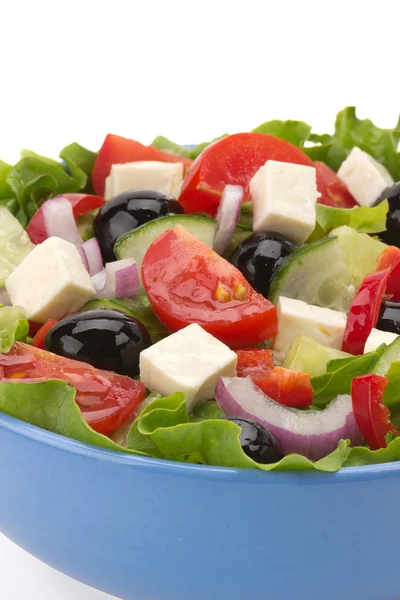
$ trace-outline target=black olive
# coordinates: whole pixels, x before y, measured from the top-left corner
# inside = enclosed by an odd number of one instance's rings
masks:
[[[389,208],[386,220],[386,231],[382,232],[378,234],[380,240],[389,245],[400,247],[400,181],[399,181],[384,191],[375,203],[375,206],[388,199]]]
[[[54,353],[72,359],[89,363],[97,368],[114,371],[120,374],[135,377],[139,374],[139,360],[140,352],[151,345],[151,339],[147,330],[140,322],[125,313],[111,309],[96,309],[67,316],[54,326],[47,334],[45,340],[45,349]]]
[[[120,236],[150,221],[169,214],[182,214],[184,211],[181,205],[172,197],[160,191],[151,189],[136,189],[119,194],[103,205],[96,216],[94,223],[94,230],[95,236],[100,246],[104,262],[111,262],[116,259],[113,248],[115,243]]]
[[[256,462],[263,464],[269,464],[277,462],[284,456],[283,452],[278,441],[272,433],[268,431],[265,427],[256,422],[241,418],[229,418],[228,420],[236,424],[241,428],[240,442],[244,453]]]
[[[400,335],[400,303],[394,302],[386,301],[382,303],[376,328],[383,331],[392,332]]]
[[[240,244],[231,255],[230,262],[240,270],[246,279],[254,289],[265,297],[268,297],[270,284],[275,270],[288,255],[292,252],[295,247],[292,243],[286,240],[274,233],[263,232],[253,234]]]

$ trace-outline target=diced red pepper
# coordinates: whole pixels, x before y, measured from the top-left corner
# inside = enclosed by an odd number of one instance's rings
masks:
[[[32,341],[32,345],[36,347],[41,349],[45,349],[45,343],[44,345],[45,338],[48,332],[56,325],[58,321],[54,319],[49,319],[36,333]]]
[[[95,210],[105,204],[105,199],[100,196],[76,193],[61,194],[71,203],[75,219],[80,216],[84,216]],[[33,244],[39,244],[46,240],[48,236],[46,231],[42,208],[39,208],[31,220],[26,229],[26,230]]]
[[[393,246],[388,246],[383,252],[379,258],[377,264],[377,271],[387,268],[391,269],[390,271],[386,287],[386,295],[389,300],[396,302],[400,302],[400,248]]]
[[[298,407],[302,407],[311,405],[313,400],[313,389],[311,383],[309,374],[303,373],[280,367],[274,366],[272,351],[264,349],[245,349],[236,351],[238,356],[237,375],[241,377],[251,376],[253,381],[264,393],[277,402],[285,406]]]
[[[386,436],[390,431],[400,436],[400,434],[393,426],[390,419],[390,411],[382,402],[383,396],[388,380],[387,378],[376,374],[368,374],[353,378],[352,385],[352,399],[353,411],[356,422],[365,441],[373,451],[387,446],[386,440]]]
[[[367,339],[377,322],[381,305],[385,292],[390,270],[386,269],[381,271],[367,275],[354,298],[348,314],[344,336],[342,350],[355,355],[363,353]]]

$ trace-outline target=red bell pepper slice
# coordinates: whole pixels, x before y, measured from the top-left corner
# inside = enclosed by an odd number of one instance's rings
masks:
[[[298,407],[310,406],[313,401],[313,389],[309,374],[304,373],[276,366],[274,366],[272,350],[264,349],[245,349],[236,351],[238,356],[237,373],[238,377],[244,377],[251,376],[253,381],[264,393],[277,402],[285,406]]]
[[[378,320],[380,307],[385,293],[390,270],[386,269],[381,271],[367,275],[354,298],[348,314],[342,347],[342,350],[355,355],[362,354],[368,337]]]
[[[67,193],[61,195],[68,200],[72,206],[73,212],[75,218],[86,215],[99,208],[105,203],[105,199],[100,196],[77,193]],[[48,236],[47,235],[43,215],[43,211],[40,207],[31,220],[26,229],[32,243],[39,244],[46,240]]]
[[[383,252],[379,258],[377,264],[377,271],[387,268],[391,269],[390,271],[386,287],[386,295],[389,300],[396,302],[400,302],[400,248],[393,246],[388,246]]]
[[[45,349],[45,338],[48,332],[56,325],[58,321],[54,319],[49,319],[36,333],[32,341],[33,346],[41,349]]]
[[[352,385],[352,403],[354,416],[358,427],[365,441],[372,450],[376,450],[387,447],[386,436],[390,431],[400,436],[399,432],[393,426],[390,419],[390,411],[382,402],[383,395],[388,382],[388,378],[375,374],[368,374],[353,378]]]

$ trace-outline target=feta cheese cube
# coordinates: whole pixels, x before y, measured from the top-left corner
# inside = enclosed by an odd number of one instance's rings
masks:
[[[250,191],[253,203],[253,231],[270,231],[282,235],[289,240],[299,244],[305,242],[314,229],[316,222],[316,203],[319,196],[316,183],[316,171],[314,167],[269,160],[257,172],[250,182]]]
[[[385,344],[389,345],[399,336],[392,332],[388,332],[379,330],[374,328],[371,332],[366,342],[364,350],[364,354],[376,350],[381,344]]]
[[[41,244],[35,247],[7,278],[5,286],[12,304],[23,307],[28,319],[40,323],[44,323],[50,318],[58,319],[81,308],[84,303],[96,295],[91,279],[83,264],[76,247],[69,242],[57,237],[50,237]]]
[[[197,324],[192,324],[162,340],[140,353],[140,378],[148,390],[156,390],[166,396],[176,392],[183,392],[186,396],[187,409],[190,412],[198,402],[213,398],[215,387],[220,376],[232,377],[236,375],[237,355],[224,344],[203,329]]]
[[[299,335],[303,335],[323,345],[333,348],[341,350],[346,323],[347,318],[345,313],[330,309],[311,305],[299,300],[284,297],[280,297],[277,305],[278,323],[278,332],[274,342],[274,354],[275,358],[278,362],[282,362],[286,355],[295,337]]]
[[[337,175],[347,187],[357,202],[362,206],[372,206],[383,191],[394,183],[392,178],[387,169],[367,153],[363,151],[358,147],[354,147],[349,154],[340,167]]]
[[[105,187],[105,198],[109,199],[114,196],[123,192],[139,188],[149,188],[159,190],[176,198],[178,197],[183,181],[183,163],[178,162],[174,163],[166,163],[158,161],[136,161],[136,162],[120,164],[113,164],[111,170],[110,175],[106,178]]]

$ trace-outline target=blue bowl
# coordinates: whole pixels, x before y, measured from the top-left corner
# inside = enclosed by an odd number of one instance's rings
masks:
[[[274,600],[392,600],[400,599],[400,575],[398,567],[399,534],[396,526],[400,493],[400,463],[344,469],[336,474],[283,472],[273,473],[182,464],[104,451],[45,431],[5,415],[0,415],[0,529],[15,542],[51,566],[87,584],[127,600],[242,600],[246,598],[270,598]]]

